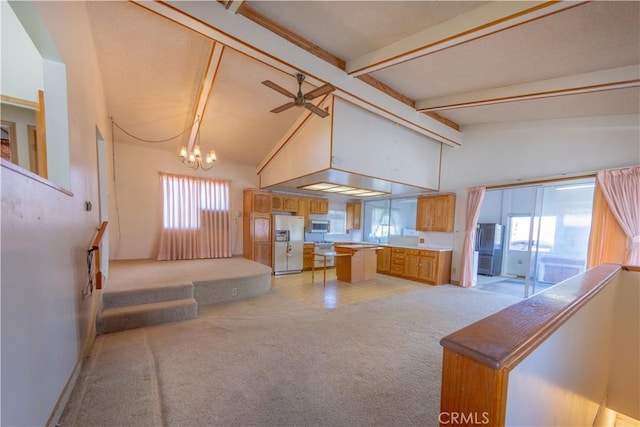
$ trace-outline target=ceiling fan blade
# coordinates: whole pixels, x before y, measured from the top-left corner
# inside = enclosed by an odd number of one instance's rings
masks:
[[[327,112],[319,108],[314,105],[309,103],[305,103],[304,106],[304,107],[323,118],[329,115]]]
[[[278,113],[286,110],[296,105],[295,102],[290,102],[283,105],[272,110],[270,111],[274,113]]]
[[[325,84],[325,85],[319,87],[311,91],[304,95],[305,100],[310,100],[316,98],[316,97],[324,95],[331,92],[335,90],[335,89],[336,88],[329,84]]]
[[[268,80],[262,82],[262,84],[271,88],[277,91],[286,96],[293,98],[295,98],[295,95],[278,85]]]

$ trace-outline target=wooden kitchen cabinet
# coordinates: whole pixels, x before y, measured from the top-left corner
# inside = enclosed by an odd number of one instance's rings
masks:
[[[361,221],[361,203],[357,202],[347,202],[346,205],[346,230],[359,230],[361,227],[360,223]]]
[[[384,264],[384,259],[380,260],[382,251],[378,255],[378,273],[401,277],[407,279],[427,283],[433,285],[445,284],[450,282],[452,251],[436,251],[420,249],[393,247],[385,247],[385,250],[390,250],[390,267],[388,271],[381,269]]]
[[[309,227],[309,200],[310,199],[301,197],[302,198],[298,198],[297,203],[297,209],[295,213],[296,215],[305,217],[304,218],[304,226],[306,231]]]
[[[438,261],[438,252],[432,251],[422,251],[421,249],[419,259],[419,269],[418,278],[433,284],[437,283]]]
[[[272,197],[272,211],[282,211],[283,209],[283,198],[282,196],[277,194],[273,194]]]
[[[391,264],[390,271],[392,275],[403,276],[405,269],[405,253],[404,249],[400,248],[391,248]]]
[[[404,277],[411,279],[417,279],[419,275],[419,265],[420,267],[419,251],[412,249],[405,249],[405,264]]]
[[[315,243],[304,243],[303,248],[303,270],[309,270],[313,269],[314,263],[314,259]]]
[[[246,189],[243,193],[243,255],[244,257],[271,267],[272,265],[272,220],[271,212],[272,206],[272,193],[253,189]]]
[[[377,272],[380,273],[389,274],[391,270],[391,247],[384,247],[378,251],[377,256]]]
[[[297,212],[298,208],[298,199],[297,197],[289,196],[283,196],[283,206],[282,210],[284,211],[291,212]]]
[[[252,213],[258,213],[271,214],[272,210],[272,193],[270,192],[254,189],[245,189],[244,192],[244,203],[243,210]]]
[[[272,265],[272,249],[271,214],[252,213],[246,216],[244,220],[243,235],[243,255],[244,257],[271,267]]]
[[[309,201],[309,212],[312,214],[328,214],[328,199],[324,198],[311,198]]]
[[[453,232],[454,228],[455,206],[455,194],[441,194],[439,195],[418,197],[417,201],[416,224],[416,230],[420,231],[441,232]]]
[[[293,213],[297,212],[298,208],[298,197],[287,194],[279,193],[273,193],[272,200],[272,210],[275,211],[293,212]]]

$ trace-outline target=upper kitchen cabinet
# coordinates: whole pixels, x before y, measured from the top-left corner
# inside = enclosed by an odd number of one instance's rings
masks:
[[[244,193],[244,210],[249,212],[258,213],[271,214],[272,210],[272,193],[270,192],[251,189],[247,189]]]
[[[283,206],[283,211],[292,212],[297,212],[298,210],[298,199],[297,197],[287,196],[283,196],[282,202]]]
[[[361,227],[361,202],[350,202],[346,204],[346,230],[359,230]]]
[[[324,215],[328,214],[328,199],[324,198],[312,198],[309,202],[309,213],[314,214],[324,214]]]
[[[297,212],[298,208],[298,197],[286,194],[277,193],[273,193],[272,198],[272,210],[274,211]]]
[[[296,215],[305,217],[304,218],[304,226],[306,230],[309,226],[309,211],[310,199],[302,197],[300,197],[297,201],[297,210],[295,213]]]
[[[455,204],[455,194],[439,194],[439,195],[419,197],[417,203],[416,226],[416,230],[420,231],[439,232],[453,232],[454,228]]]

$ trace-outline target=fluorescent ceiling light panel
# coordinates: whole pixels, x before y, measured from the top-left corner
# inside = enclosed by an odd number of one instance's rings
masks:
[[[336,184],[322,182],[299,187],[299,189],[319,191],[338,194],[355,196],[360,197],[369,197],[388,194],[387,192],[377,191],[372,190],[340,185]]]

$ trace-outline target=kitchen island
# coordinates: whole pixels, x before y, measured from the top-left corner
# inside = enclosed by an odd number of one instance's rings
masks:
[[[344,255],[335,257],[336,276],[338,280],[352,283],[374,279],[376,276],[377,256],[377,252],[380,248],[376,245],[358,244],[340,245],[336,244],[334,249],[337,254]]]

